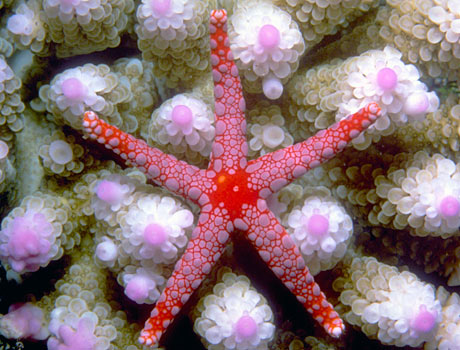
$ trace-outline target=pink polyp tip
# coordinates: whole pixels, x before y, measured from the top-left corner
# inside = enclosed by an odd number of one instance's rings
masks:
[[[42,340],[47,336],[47,332],[42,328],[43,318],[43,311],[38,307],[30,303],[15,303],[10,306],[8,310],[8,314],[3,316],[3,323],[8,325],[7,328],[13,328],[15,334],[20,336],[17,338],[26,338],[38,340]]]
[[[258,40],[261,46],[265,48],[266,49],[271,49],[275,47],[279,44],[280,40],[280,33],[278,29],[274,26],[270,24],[266,24],[260,28],[258,35]]]
[[[409,115],[417,115],[426,113],[430,105],[430,103],[427,94],[424,92],[416,92],[414,93],[409,95],[406,100],[404,106],[404,111]]]
[[[153,246],[158,246],[162,244],[166,241],[167,237],[167,234],[165,229],[160,225],[155,223],[150,223],[152,224],[147,225],[144,230],[144,241],[148,244],[152,245]]]
[[[79,79],[75,78],[69,78],[63,81],[61,88],[63,93],[66,98],[73,100],[78,100],[85,96],[86,92],[86,88],[82,82]]]
[[[121,185],[115,182],[107,180],[102,180],[98,185],[96,189],[96,194],[98,198],[108,203],[113,204],[117,203],[121,200],[123,193],[121,189]]]
[[[396,87],[398,80],[398,79],[397,75],[393,69],[387,67],[379,70],[377,74],[377,83],[380,88],[387,91],[392,90]]]
[[[135,276],[128,282],[125,288],[125,294],[132,300],[138,302],[140,302],[148,297],[149,291],[149,290],[146,279],[144,277],[140,276]]]
[[[307,229],[309,233],[310,234],[318,237],[322,236],[328,232],[329,224],[329,222],[327,218],[322,215],[318,214],[313,214],[308,220],[307,225]]]
[[[419,332],[428,332],[432,330],[436,323],[436,319],[437,313],[435,310],[431,312],[427,310],[426,306],[421,304],[418,314],[412,319],[411,323],[411,327],[415,330]]]
[[[168,12],[171,7],[171,0],[152,0],[151,2],[151,6],[154,12],[157,16],[163,16]]]
[[[193,118],[193,114],[190,108],[184,105],[178,105],[173,108],[171,116],[171,120],[177,125],[181,127],[188,125],[192,122]]]
[[[442,216],[447,218],[457,216],[460,212],[460,204],[459,200],[455,197],[450,195],[445,197],[440,201],[439,208],[440,212]]]
[[[256,323],[252,317],[248,315],[243,315],[245,316],[240,317],[236,324],[235,325],[235,331],[236,333],[240,338],[247,339],[252,337],[257,333],[258,327]]]
[[[15,232],[8,243],[8,249],[11,255],[16,259],[24,259],[30,256],[34,256],[39,255],[41,244],[37,232],[34,231],[28,228],[23,228]],[[49,249],[49,243],[48,246]]]

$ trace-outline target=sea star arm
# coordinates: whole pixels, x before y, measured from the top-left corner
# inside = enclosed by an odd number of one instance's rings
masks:
[[[210,272],[212,267],[222,253],[229,238],[229,232],[233,227],[227,217],[223,212],[225,208],[216,208],[208,210],[209,205],[203,207],[197,225],[192,234],[192,237],[183,255],[176,265],[172,275],[168,280],[166,286],[161,295],[152,312],[150,317],[146,322],[139,339],[140,343],[152,346],[157,345],[160,338],[168,326],[196,288],[200,285],[204,277]]]
[[[289,235],[273,214],[268,208],[264,199],[259,199],[256,207],[249,208],[244,220],[239,221],[239,228],[245,230],[250,243],[254,246],[263,260],[275,274],[296,297],[299,301],[312,316],[317,321],[323,326],[327,333],[334,337],[340,336],[345,328],[342,320],[332,306],[328,301],[306,266],[304,260],[300,254],[299,250]]]
[[[375,103],[370,103],[359,111],[324,130],[319,131],[317,134],[304,141],[283,149],[272,152],[249,162],[246,171],[250,173],[249,179],[250,187],[259,192],[264,199],[297,178],[305,174],[308,170],[317,166],[329,159],[342,150],[351,140],[357,136],[377,119],[380,114],[380,107]]]
[[[91,111],[87,111],[84,115],[83,124],[85,131],[91,138],[104,145],[125,160],[127,165],[133,165],[137,167],[147,174],[157,185],[164,186],[172,192],[194,201],[197,198],[190,198],[190,194],[191,184],[200,182],[204,175],[204,171],[183,161],[178,160],[173,156],[166,154],[155,148],[148,146],[145,141],[137,139],[100,119],[97,114]]]
[[[246,131],[246,122],[244,114],[245,106],[240,79],[238,74],[238,70],[233,60],[233,55],[230,49],[227,34],[227,15],[225,10],[215,10],[211,12],[210,23],[210,37],[212,72],[214,83],[215,107],[215,127],[216,133],[211,156],[210,164],[209,168],[218,172],[245,166],[248,149],[245,135]]]

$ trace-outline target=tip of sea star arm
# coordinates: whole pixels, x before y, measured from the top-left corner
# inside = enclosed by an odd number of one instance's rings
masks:
[[[359,110],[355,113],[350,115],[326,129],[318,132],[312,140],[319,141],[325,147],[322,147],[322,155],[325,159],[329,159],[337,153],[344,149],[349,142],[374,123],[381,114],[381,108],[377,103],[372,102]]]
[[[226,14],[227,14],[225,9],[216,9],[212,10],[210,15],[211,21],[215,20],[223,22],[226,20]]]
[[[328,334],[335,338],[339,338],[343,333],[345,329],[345,326],[342,320],[338,317],[335,320],[329,324],[325,325],[325,328]]]
[[[141,333],[138,339],[139,343],[143,345],[151,347],[158,348],[159,338],[160,340],[161,335],[161,331],[154,332],[154,328],[147,329],[146,327],[141,331]],[[147,326],[148,322],[147,320],[146,326]]]
[[[83,122],[82,124],[86,133],[88,133],[91,138],[95,138],[96,136],[93,131],[97,128],[98,124],[99,118],[96,113],[95,113],[91,111],[86,111],[84,114],[83,118]]]
[[[370,126],[381,114],[381,108],[376,102],[372,102],[367,105],[355,113],[349,116],[340,123],[346,124],[348,128],[350,138],[354,138],[358,136],[360,132],[364,130]]]

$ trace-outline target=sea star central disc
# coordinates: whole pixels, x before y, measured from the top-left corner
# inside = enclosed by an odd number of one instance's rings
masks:
[[[227,210],[232,221],[237,218],[242,218],[242,207],[243,203],[250,205],[255,205],[259,197],[258,192],[249,188],[248,183],[248,174],[243,170],[238,170],[234,174],[222,173],[216,175],[216,189],[213,193],[209,195],[210,201]],[[241,198],[244,198],[244,202],[242,202]]]

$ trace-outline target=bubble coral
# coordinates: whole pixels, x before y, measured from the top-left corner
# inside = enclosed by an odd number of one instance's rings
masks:
[[[30,303],[17,303],[10,306],[6,315],[0,315],[0,334],[7,338],[41,340],[45,339],[50,335],[45,324],[44,313],[42,309]]]
[[[94,181],[90,186],[94,191],[91,206],[96,217],[100,220],[93,227],[96,242],[95,259],[99,266],[107,267],[117,275],[117,280],[125,289],[125,294],[132,300],[138,303],[152,303],[156,302],[178,256],[183,250],[189,239],[193,226],[193,214],[180,202],[169,195],[161,189],[142,186],[145,181],[145,177],[140,181],[133,176],[117,174],[111,174]]]
[[[37,304],[42,305],[44,309],[49,310],[49,329],[51,336],[48,340],[48,349],[63,350],[81,350],[86,349],[91,350],[96,349],[101,350],[112,349],[138,350],[134,343],[132,327],[127,326],[126,317],[123,311],[114,311],[121,308],[115,301],[111,300],[113,292],[113,280],[101,269],[96,266],[91,256],[91,240],[83,241],[81,250],[73,255],[70,267],[66,268],[65,275],[55,285],[56,291],[42,298]]]
[[[130,274],[131,265],[128,269],[125,269],[117,279],[122,281],[121,285],[125,286],[125,292],[126,296],[137,303],[142,304],[146,303],[151,304],[157,301],[160,296],[160,291],[164,286],[166,280],[162,275],[161,269],[143,268],[138,268]]]
[[[42,86],[39,91],[39,97],[45,103],[47,112],[51,113],[48,117],[57,124],[67,124],[76,129],[81,129],[81,115],[88,109],[98,110],[100,114],[113,123],[130,132],[138,131],[140,123],[146,124],[146,120],[150,115],[152,106],[156,103],[157,99],[156,85],[152,83],[153,77],[150,71],[152,65],[135,59],[127,59],[123,58],[114,62],[111,67],[104,64],[95,65],[90,63],[77,67],[68,69],[54,76],[50,83]]]
[[[449,74],[448,70],[456,71],[460,64],[460,14],[458,2],[454,0],[441,1],[427,0],[420,1],[404,0],[387,1],[387,6],[380,8],[376,21],[379,25],[379,37],[402,52],[404,57],[408,62],[415,63],[430,77],[438,77],[444,74]]]
[[[153,112],[148,129],[147,141],[152,144],[157,144],[165,146],[167,150],[171,152],[180,158],[184,157],[197,161],[201,161],[210,155],[212,142],[215,135],[214,116],[211,108],[198,97],[194,94],[183,93],[185,94],[179,94],[166,101],[157,109]]]
[[[370,50],[358,56],[315,67],[299,74],[290,81],[287,87],[289,95],[289,102],[288,111],[294,117],[299,119],[301,123],[307,123],[308,131],[314,131],[330,124],[334,119],[338,120],[358,109],[370,101],[377,101],[382,107],[382,117],[370,128],[352,141],[354,147],[361,150],[368,148],[372,141],[378,141],[380,137],[392,134],[397,127],[409,122],[423,119],[427,113],[435,111],[439,105],[439,100],[434,92],[427,92],[428,88],[419,80],[420,76],[416,67],[412,65],[407,65],[401,61],[401,53],[388,45],[382,50]],[[297,138],[299,131],[293,136]],[[306,136],[301,133],[300,137]]]
[[[458,229],[460,225],[460,173],[459,166],[452,161],[439,154],[431,155],[421,150],[415,154],[413,159],[402,165],[402,169],[391,171],[386,178],[382,176],[376,179],[377,193],[387,198],[398,215],[397,222],[400,229],[407,225],[412,228],[411,233],[420,236],[432,235],[446,238],[458,233]]]
[[[248,136],[249,156],[254,157],[266,154],[276,150],[282,148],[292,145],[294,142],[293,138],[285,126],[285,120],[278,105],[270,105],[264,102],[259,102],[254,108],[247,110],[246,114],[248,119],[247,130]]]
[[[460,135],[459,131],[460,109],[460,101],[457,93],[451,92],[446,97],[438,109],[432,113],[428,113],[426,117],[423,121],[409,124],[403,127],[398,129],[395,135],[398,142],[407,150],[413,149],[418,150],[429,144],[433,150],[442,154],[447,157],[451,156],[451,151],[456,152],[460,150]]]
[[[7,187],[13,180],[15,176],[16,170],[8,158],[9,150],[8,144],[0,139],[0,192],[3,192]]]
[[[73,226],[69,223],[70,213],[70,208],[58,197],[38,193],[33,196],[25,197],[20,206],[12,210],[2,222],[2,228],[0,232],[0,260],[18,274],[37,271],[41,267],[47,266],[50,261],[59,259],[63,255],[64,249],[69,250],[79,241],[80,237],[77,231],[72,232]]]
[[[243,77],[252,82],[262,80],[262,89],[266,97],[270,99],[278,99],[283,91],[283,85],[298,68],[300,58],[305,49],[304,41],[296,23],[289,14],[268,2],[260,1],[252,1],[237,6],[229,21],[229,34],[230,46],[238,67]]]
[[[71,135],[67,136],[60,130],[55,132],[51,135],[44,138],[43,143],[39,148],[39,155],[46,172],[51,175],[57,175],[67,177],[81,173],[85,167],[89,167],[93,165],[97,165],[99,161],[94,159],[88,152],[87,150],[77,143],[75,137]]]
[[[123,246],[136,260],[150,260],[156,263],[172,263],[177,259],[180,252],[185,246],[192,231],[194,219],[192,212],[186,209],[176,200],[169,196],[163,196],[156,194],[148,194],[136,197],[126,213],[120,213],[118,216],[123,233]]]
[[[196,311],[200,316],[195,320],[194,329],[201,337],[208,350],[217,350],[232,349],[243,350],[252,349],[256,350],[268,349],[268,343],[273,339],[275,327],[273,323],[273,314],[264,297],[255,291],[246,277],[227,272],[223,274],[222,281],[214,286],[212,293],[200,300]]]
[[[210,67],[208,59],[209,46],[208,35],[208,21],[210,10],[213,6],[214,1],[194,0],[190,1],[184,0],[161,0],[157,1],[143,0],[137,9],[137,22],[135,29],[138,36],[138,46],[142,53],[143,59],[154,62],[154,71],[157,76],[166,78],[166,84],[171,87],[177,86],[179,82],[184,83],[190,83]]]
[[[351,218],[337,200],[331,196],[329,190],[325,189],[315,189],[316,194],[306,194],[303,202],[300,206],[296,206],[285,218],[287,229],[300,251],[311,273],[315,275],[321,271],[331,269],[342,259],[345,254],[353,232],[353,224]]]
[[[34,0],[31,1],[20,3],[18,7],[14,10],[14,14],[9,17],[7,23],[6,27],[14,43],[21,49],[30,49],[33,53],[41,55],[49,54],[49,40],[47,33],[46,26],[40,13],[41,6],[39,2]]]
[[[159,100],[156,78],[154,74],[154,63],[136,58],[120,58],[111,65],[111,70],[124,79],[129,81],[129,92],[132,97],[127,101],[117,105],[119,112],[123,119],[126,130],[132,130],[129,132],[142,132],[148,128],[152,111],[157,105]]]
[[[441,302],[442,308],[442,321],[440,324],[436,334],[430,341],[426,343],[425,348],[427,350],[433,350],[437,349],[442,350],[456,350],[460,349],[460,321],[459,317],[460,313],[460,296],[456,293],[448,293],[442,286],[437,289],[436,294],[437,299]]]
[[[377,101],[382,107],[383,113],[387,113],[393,122],[399,124],[423,118],[425,114],[436,110],[440,103],[434,92],[428,93],[425,85],[419,81],[420,76],[416,67],[412,65],[406,65],[401,60],[401,53],[388,46],[381,50],[372,50],[360,56],[360,61],[354,71],[349,73],[346,86],[352,90],[352,99],[346,98],[345,103],[341,104],[338,115],[346,115],[348,109],[353,109],[368,100]]]
[[[19,132],[23,127],[23,121],[21,115],[25,108],[25,107],[21,99],[19,91],[21,87],[21,81],[14,73],[7,63],[4,57],[0,55],[0,126],[6,125],[12,132]]]
[[[93,193],[91,200],[91,208],[93,209],[95,217],[100,220],[103,220],[111,226],[115,226],[117,223],[117,212],[122,208],[132,204],[134,199],[133,194],[136,188],[136,184],[132,179],[127,176],[116,174],[111,174],[99,180],[94,181],[91,186],[91,190]]]
[[[120,36],[127,31],[129,16],[134,10],[134,2],[130,0],[111,1],[105,0],[74,0],[70,1],[60,0],[44,0],[42,13],[48,29],[50,37],[56,48],[56,55],[59,57],[64,57],[100,51],[110,47],[117,47],[120,43]]]
[[[300,0],[275,0],[274,3],[292,15],[294,19],[298,23],[304,38],[307,50],[309,50],[327,35],[331,35],[337,33],[342,27],[346,27],[358,17],[364,13],[378,6],[379,0],[344,0],[340,1],[332,0],[308,0],[307,2]]]
[[[87,64],[82,67],[71,68],[55,76],[49,85],[45,85],[40,88],[40,98],[46,103],[48,111],[52,113],[56,122],[66,123],[78,129],[78,126],[81,122],[81,114],[89,108],[94,108],[100,111],[108,107],[109,102],[104,97],[104,92],[108,92],[116,86],[118,80],[113,73],[109,75],[109,68],[105,65],[96,66],[91,64]]]
[[[334,289],[342,291],[339,299],[342,304],[346,306],[346,312],[343,317],[352,325],[359,326],[368,337],[378,339],[385,344],[400,346],[410,346],[417,347],[433,338],[441,321],[441,304],[435,297],[435,291],[432,285],[420,281],[414,274],[407,271],[399,272],[396,267],[380,263],[375,258],[365,257],[355,257],[348,267],[345,277],[339,277],[333,284]]]

